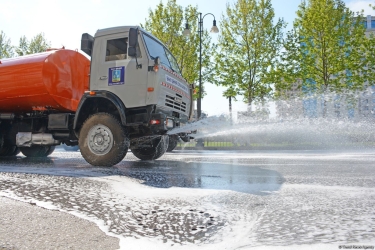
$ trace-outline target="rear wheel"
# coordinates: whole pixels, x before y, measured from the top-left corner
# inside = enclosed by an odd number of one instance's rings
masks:
[[[176,147],[178,143],[178,136],[176,135],[171,135],[173,136],[169,136],[169,142],[167,150],[167,152],[169,152],[173,151]]]
[[[78,151],[79,150],[79,146],[77,145],[73,146],[69,146],[65,144],[63,144],[63,147],[65,151]]]
[[[15,146],[11,146],[4,144],[0,150],[0,157],[3,156],[15,156],[20,152],[19,148]]]
[[[131,150],[134,155],[135,156],[141,160],[154,160],[159,158],[167,151],[168,145],[169,137],[165,135],[151,141],[151,145],[149,145],[153,147],[142,147],[136,148]]]
[[[16,147],[15,148],[11,154],[9,155],[11,156],[15,156],[19,154],[20,152],[20,148]]]
[[[28,157],[45,157],[49,155],[54,151],[55,147],[56,146],[45,146],[33,145],[30,147],[24,147],[20,148],[20,149],[22,153],[23,154]]]
[[[83,125],[79,137],[79,148],[84,159],[93,166],[112,166],[120,162],[125,156],[128,150],[129,145],[129,141],[126,135],[126,132],[117,119],[111,115],[106,113],[97,113],[97,114],[90,116]]]
[[[0,157],[5,156],[16,156],[20,151],[18,147],[16,146],[11,145],[9,141],[6,139],[4,137],[1,133],[0,135]]]
[[[55,150],[55,146],[50,146],[50,148],[47,152],[47,156],[51,155],[54,151]]]

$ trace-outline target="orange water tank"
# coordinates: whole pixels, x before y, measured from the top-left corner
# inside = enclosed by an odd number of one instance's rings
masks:
[[[36,54],[7,59],[0,59],[0,112],[10,112],[15,113],[28,112],[36,110],[41,110],[76,111],[78,105],[83,93],[89,89],[89,81],[90,61],[83,55],[79,52],[70,50],[60,49],[62,50],[54,50]]]

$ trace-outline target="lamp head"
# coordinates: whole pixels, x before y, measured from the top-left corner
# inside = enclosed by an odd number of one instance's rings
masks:
[[[216,25],[216,20],[213,20],[213,25],[210,32],[213,33],[219,33],[219,30],[217,26]]]
[[[189,28],[189,24],[187,23],[186,22],[185,29],[183,32],[183,36],[188,37],[191,35],[191,32]]]

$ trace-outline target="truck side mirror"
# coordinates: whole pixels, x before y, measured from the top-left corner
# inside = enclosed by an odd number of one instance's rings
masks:
[[[136,47],[138,43],[138,29],[134,28],[130,28],[129,33],[129,43],[128,54],[129,56],[136,57],[137,55]]]
[[[158,55],[154,60],[154,64],[156,65],[160,65],[160,58]]]
[[[94,39],[90,34],[86,33],[84,33],[83,35],[82,33],[81,44],[81,50],[85,52],[86,54],[90,56],[92,55],[92,51]]]

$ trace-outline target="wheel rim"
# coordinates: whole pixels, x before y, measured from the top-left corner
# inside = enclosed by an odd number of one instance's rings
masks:
[[[96,125],[89,130],[88,135],[88,146],[91,152],[97,155],[104,155],[106,154],[112,149],[113,145],[113,135],[110,129],[106,126],[99,124],[100,125]]]

